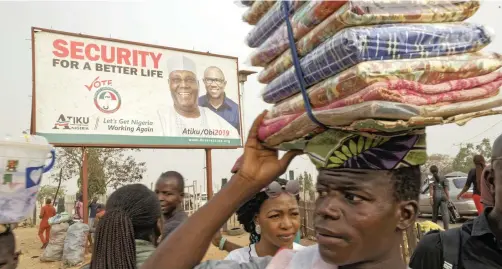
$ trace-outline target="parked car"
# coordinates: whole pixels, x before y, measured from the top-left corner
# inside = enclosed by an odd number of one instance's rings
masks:
[[[201,193],[197,195],[198,205],[199,208],[206,204],[207,202],[207,194],[205,193]]]
[[[457,197],[465,185],[467,177],[464,176],[460,177],[448,177],[449,183],[449,189],[450,199],[454,204],[459,212],[460,216],[476,216],[478,215],[476,207],[472,199],[473,191],[472,187],[457,200]],[[430,197],[429,186],[428,182],[433,182],[431,181],[426,181],[422,187],[422,191],[420,197],[419,206],[420,214],[432,214],[432,207],[430,203]]]

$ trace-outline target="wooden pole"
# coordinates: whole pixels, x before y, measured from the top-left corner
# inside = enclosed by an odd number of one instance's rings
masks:
[[[206,164],[206,168],[207,190],[207,198],[208,200],[212,198],[213,194],[212,181],[212,166],[211,149],[205,149]]]
[[[83,147],[82,150],[82,185],[83,205],[83,219],[84,223],[88,224],[88,159],[87,152],[85,147]]]

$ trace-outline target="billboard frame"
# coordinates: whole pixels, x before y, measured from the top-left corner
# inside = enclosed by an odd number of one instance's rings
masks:
[[[42,32],[65,35],[72,37],[88,38],[102,41],[115,42],[131,45],[148,47],[152,48],[170,50],[180,52],[230,59],[236,61],[236,74],[238,79],[239,75],[239,66],[238,57],[191,50],[170,47],[143,43],[112,38],[102,37],[84,34],[69,32],[37,27],[31,27],[32,65],[32,96],[30,134],[36,135],[36,70],[35,59],[36,55],[35,48],[36,44],[35,37],[35,33]],[[76,143],[50,143],[57,147],[91,147],[114,148],[125,148],[148,149],[234,149],[243,148],[245,142],[243,139],[243,128],[242,123],[243,115],[241,100],[240,101],[241,92],[239,80],[237,79],[237,88],[239,111],[240,126],[239,127],[240,131],[239,136],[241,140],[241,146],[227,146],[195,145],[149,145],[127,144],[98,144]]]

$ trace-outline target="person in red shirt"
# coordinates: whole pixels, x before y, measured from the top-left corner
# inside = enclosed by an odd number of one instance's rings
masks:
[[[483,207],[481,203],[481,182],[483,174],[483,170],[485,169],[486,165],[485,158],[481,155],[475,155],[473,159],[473,164],[474,162],[475,167],[470,170],[464,187],[461,192],[457,196],[457,200],[460,200],[462,195],[470,189],[471,185],[473,186],[473,194],[472,198],[474,202],[479,216],[483,211]]]
[[[49,218],[50,218],[56,215],[56,211],[54,207],[53,207],[51,203],[52,203],[51,199],[47,199],[45,205],[41,208],[40,212],[40,216],[41,222],[39,228],[39,232],[38,234],[40,239],[42,243],[42,248],[46,247],[49,241],[50,235],[50,226],[48,222]],[[44,235],[44,231],[45,233],[45,238]]]

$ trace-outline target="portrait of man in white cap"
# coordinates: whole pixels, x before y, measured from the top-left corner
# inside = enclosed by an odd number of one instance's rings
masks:
[[[168,84],[173,103],[172,108],[165,110],[159,110],[158,114],[160,118],[164,136],[187,136],[202,137],[239,138],[239,134],[232,125],[207,108],[198,106],[199,90],[199,82],[197,76],[196,65],[193,60],[181,54],[172,57],[167,60]],[[224,136],[220,134],[203,133],[204,130],[219,130],[228,131],[228,136]],[[193,129],[202,132],[199,134],[192,134]]]

